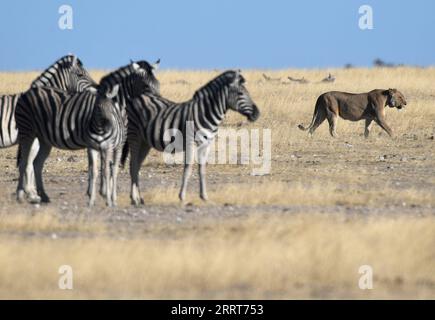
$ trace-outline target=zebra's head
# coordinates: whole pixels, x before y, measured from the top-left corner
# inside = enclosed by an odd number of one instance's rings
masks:
[[[48,68],[36,79],[32,83],[31,87],[46,86],[53,87],[74,93],[77,92],[81,92],[96,86],[96,84],[82,64],[81,60],[74,55],[70,54],[61,58]]]
[[[153,94],[156,95],[160,95],[160,84],[158,80],[155,75],[155,71],[159,68],[160,64],[160,59],[158,59],[155,63],[151,64],[144,60],[142,60],[135,62],[138,66],[146,72],[142,74],[147,84],[147,93]],[[134,63],[131,59],[131,63],[134,64]]]
[[[96,95],[95,106],[93,110],[94,114],[94,120],[97,127],[105,131],[109,130],[113,123],[113,114],[119,112],[119,104],[116,98],[118,94],[119,89],[120,85],[116,85],[112,88],[107,88],[103,91],[99,91],[95,93]]]
[[[96,104],[100,107],[108,107],[108,108],[112,107],[112,102],[116,104],[116,103],[112,101],[115,99],[119,91],[119,85],[115,85],[113,88],[109,89],[108,88],[103,92],[98,92],[96,95]]]
[[[102,78],[98,87],[98,92],[101,94],[110,90],[116,85],[120,85],[118,96],[122,101],[128,98],[134,98],[146,93],[156,94],[159,95],[159,82],[154,75],[152,66],[145,61],[138,62],[132,62],[128,65],[120,68]]]
[[[260,117],[260,112],[258,108],[251,98],[249,93],[245,86],[244,87],[245,80],[238,69],[238,71],[231,71],[227,72],[227,77],[229,78],[228,101],[229,108],[247,117],[248,121],[255,121]]]

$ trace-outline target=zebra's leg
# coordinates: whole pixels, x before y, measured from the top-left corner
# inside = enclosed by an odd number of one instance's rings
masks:
[[[207,145],[200,146],[198,149],[198,169],[200,185],[200,196],[202,200],[207,201],[208,197],[206,189],[206,165],[210,149],[210,144],[205,144]]]
[[[49,155],[52,148],[52,146],[44,143],[40,143],[39,151],[36,158],[33,163],[34,173],[35,171],[36,186],[38,194],[41,199],[41,202],[45,203],[49,203],[50,201],[49,197],[48,196],[45,191],[42,178],[42,173],[44,164]]]
[[[34,167],[32,164],[38,153],[40,148],[39,141],[38,139],[34,139],[33,143],[32,144],[29,159],[30,160],[27,165],[28,166],[26,170],[27,170],[29,171],[28,175],[29,181],[25,181],[25,186],[27,186],[26,188],[30,190],[30,189],[34,190],[31,192],[36,192],[35,177],[34,171]]]
[[[89,163],[88,173],[89,177],[88,186],[88,193],[89,199],[88,206],[90,207],[94,206],[96,197],[96,184],[99,172],[98,164],[98,160],[100,156],[100,153],[96,150],[89,148],[88,149],[88,157]]]
[[[119,170],[120,163],[122,152],[122,145],[120,149],[115,150],[114,157],[114,163],[113,161],[111,176],[112,174],[112,192],[111,196],[112,198],[113,206],[117,206],[117,178]]]
[[[91,194],[91,183],[93,176],[93,169],[96,164],[94,163],[94,159],[92,158],[91,149],[92,148],[88,148],[87,150],[88,162],[88,185],[86,194],[89,198]]]
[[[101,154],[101,171],[100,188],[100,194],[104,199],[107,195],[107,180],[106,182],[104,171],[105,173],[105,161],[103,161],[102,156]]]
[[[129,139],[129,143],[131,152],[130,159],[130,166],[131,188],[131,192],[130,196],[132,205],[139,206],[140,204],[144,204],[144,201],[140,194],[139,183],[139,172],[142,164],[144,160],[148,154],[150,150],[150,146],[144,141],[140,142],[138,137],[137,139]]]
[[[187,184],[192,172],[192,169],[194,157],[193,158],[194,152],[194,145],[187,145],[186,148],[185,153],[185,157],[184,161],[185,161],[183,174],[181,188],[180,187],[179,197],[180,201],[184,202],[186,194]]]
[[[101,150],[101,161],[104,161],[104,173],[106,181],[106,204],[109,208],[113,206],[111,194],[111,189],[112,185],[111,180],[111,168],[113,164],[113,154],[111,151],[107,150],[103,150],[102,152]]]
[[[34,161],[38,154],[40,147],[38,139],[34,139],[27,159],[26,172],[24,182],[24,188],[25,192],[28,196],[29,201],[32,203],[39,203],[41,199],[37,195],[37,189],[35,185]]]
[[[41,199],[37,196],[35,187],[29,187],[28,184],[31,179],[28,175],[33,173],[33,163],[34,157],[31,153],[34,137],[19,137],[20,149],[19,175],[17,190],[17,201],[21,203],[25,201],[27,190],[31,193],[29,196],[29,201],[33,203],[39,203]]]

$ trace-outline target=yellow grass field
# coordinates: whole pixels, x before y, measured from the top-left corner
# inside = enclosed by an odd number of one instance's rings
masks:
[[[152,151],[141,171],[141,187],[146,203],[141,209],[130,206],[128,169],[121,171],[119,187],[120,200],[117,208],[107,209],[100,197],[95,208],[86,208],[87,157],[85,151],[74,152],[53,150],[44,170],[45,185],[53,203],[41,206],[19,205],[14,201],[18,172],[15,166],[16,147],[0,149],[0,298],[51,299],[151,298],[188,299],[339,299],[343,298],[356,299],[435,299],[435,68],[399,68],[294,70],[243,70],[248,89],[261,112],[258,122],[249,123],[237,113],[229,113],[224,123],[225,128],[272,129],[272,161],[270,174],[261,176],[250,175],[253,165],[219,164],[208,166],[209,203],[203,203],[198,196],[198,182],[195,170],[189,186],[188,205],[180,206],[177,196],[183,166],[165,164],[160,153]],[[377,88],[398,88],[409,101],[404,111],[386,110],[387,120],[396,135],[392,140],[375,124],[368,139],[363,138],[364,123],[339,120],[336,139],[330,137],[327,123],[322,124],[311,138],[296,127],[299,123],[310,124],[317,96],[327,91],[365,92]],[[175,101],[189,100],[196,90],[220,72],[163,70],[157,73],[163,96]],[[23,73],[0,73],[0,94],[23,92],[39,72]],[[73,271],[73,290],[61,290],[58,285],[61,265],[70,265]],[[365,290],[359,288],[360,268],[364,264],[373,268],[373,288]],[[265,82],[261,73],[282,78],[283,83]],[[330,72],[338,79],[333,83],[316,83]],[[287,76],[309,79],[311,83],[301,84],[288,82]],[[106,72],[90,72],[98,81]]]

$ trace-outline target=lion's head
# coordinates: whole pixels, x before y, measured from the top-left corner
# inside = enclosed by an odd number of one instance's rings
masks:
[[[402,109],[407,104],[406,100],[404,96],[401,92],[396,89],[391,89],[391,88],[385,91],[385,95],[387,95],[387,105],[392,108]]]

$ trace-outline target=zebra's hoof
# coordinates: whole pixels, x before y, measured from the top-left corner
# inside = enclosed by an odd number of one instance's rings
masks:
[[[131,201],[131,205],[136,206],[134,207],[139,207],[145,204],[144,199],[140,197],[130,197]]]
[[[136,206],[134,207],[139,207],[143,204],[142,201],[137,201],[132,199],[131,201],[131,205]]]
[[[180,202],[184,202],[185,200],[185,194],[183,193],[179,193],[179,198]]]
[[[199,196],[201,197],[200,198],[204,201],[206,201],[204,202],[208,201],[208,195],[207,194],[203,194]]]
[[[17,191],[17,202],[20,203],[24,203],[25,201],[26,196],[24,190],[21,190]]]
[[[34,204],[40,204],[41,202],[41,197],[40,197],[36,195],[29,195],[28,200],[29,203]]]
[[[49,203],[51,202],[50,198],[46,195],[45,194],[40,196],[41,198],[41,203]]]

